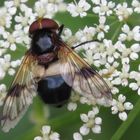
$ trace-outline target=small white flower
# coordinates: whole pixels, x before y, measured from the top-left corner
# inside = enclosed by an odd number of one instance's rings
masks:
[[[1,78],[3,74],[5,77],[5,73],[10,67],[11,55],[10,54],[6,54],[6,56],[5,54],[3,58],[0,58],[0,67],[1,71],[0,69],[1,73]],[[3,78],[4,78],[4,77],[3,76]]]
[[[122,21],[128,19],[128,18],[133,12],[132,8],[128,8],[128,6],[126,2],[125,2],[121,4],[118,4],[115,9],[116,15],[117,15],[119,20]]]
[[[5,75],[6,75],[5,71],[1,65],[0,66],[0,80],[4,79]]]
[[[16,68],[17,67],[21,64],[21,60],[18,59],[14,61],[11,61],[11,64],[10,64],[12,68]]]
[[[112,80],[112,83],[115,85],[120,85],[121,84],[123,86],[127,86],[128,84],[128,80],[130,77],[130,72],[129,74],[130,66],[129,64],[123,64],[122,69],[121,71],[117,71],[117,73],[116,78]]]
[[[138,54],[140,51],[140,45],[137,43],[133,43],[135,44],[131,44],[133,45],[128,48],[124,45],[126,44],[120,44],[119,48],[118,46],[118,51],[121,52],[121,58],[123,62],[123,59],[129,58],[127,59],[132,58],[130,59],[134,60],[138,59],[139,55]]]
[[[107,60],[109,63],[113,63],[115,59],[118,59],[120,55],[118,51],[117,53],[117,49],[119,45],[119,42],[117,42],[113,45],[112,41],[110,40],[104,39],[103,41],[106,51],[104,52],[106,56],[107,54]]]
[[[20,35],[18,31],[13,31],[12,33],[8,32],[6,32],[3,34],[3,38],[7,41],[3,42],[2,47],[6,48],[10,48],[10,50],[15,51],[16,49],[16,43],[22,43],[22,40],[20,39]]]
[[[15,20],[17,24],[15,24],[15,29],[18,30],[23,30],[25,34],[26,33],[28,36],[29,26],[34,20],[35,22],[35,14],[33,14],[32,9],[27,7],[23,7],[25,8],[22,8],[22,13],[18,13],[20,14],[15,16]]]
[[[105,0],[100,0],[98,1],[92,0],[93,3],[96,4],[96,7],[93,7],[93,12],[100,15],[105,15],[110,16],[112,14],[112,10],[115,6],[115,3],[111,1],[109,2],[108,2]]]
[[[105,36],[105,34],[103,34],[108,32],[110,27],[108,26],[110,25],[105,25],[106,19],[106,17],[104,16],[100,16],[99,19],[99,25],[96,25],[96,31],[98,34],[97,35],[97,39],[100,40],[104,38]]]
[[[15,69],[9,68],[8,73],[11,77],[12,76],[15,74]]]
[[[107,63],[105,65],[105,69],[103,69],[100,71],[99,72],[102,76],[106,78],[106,77],[110,80],[114,79],[112,78],[118,76],[119,74],[117,68],[119,67],[119,63],[116,61],[114,61],[113,64]]]
[[[52,3],[47,0],[38,0],[40,1],[36,1],[35,4],[35,9],[34,7],[36,14],[37,17],[41,17],[52,18],[57,11],[58,13],[58,4]],[[61,1],[60,2],[61,4]]]
[[[138,41],[140,41],[140,26],[135,26],[131,31],[128,25],[126,24],[124,24],[122,28],[123,33],[121,33],[118,39],[121,41],[125,41],[125,40],[129,41],[133,40]]]
[[[72,102],[70,102],[69,104],[68,102],[67,109],[70,111],[75,111],[77,108],[77,104]]]
[[[86,27],[82,30],[78,30],[80,31],[76,32],[75,37],[76,37],[78,41],[83,42],[87,41],[92,40],[96,33],[96,29],[93,27],[84,26]]]
[[[111,93],[115,95],[115,94],[119,93],[119,88],[115,87],[115,84],[114,86],[110,80],[106,80],[107,83],[111,91]]]
[[[68,3],[67,11],[71,13],[70,14],[74,17],[78,16],[83,17],[87,15],[86,10],[87,12],[90,8],[91,7],[89,3],[86,2],[86,0],[80,0],[79,2],[74,4],[73,2],[69,4]]]
[[[90,50],[85,50],[87,51],[83,54],[85,58],[85,59],[90,65],[94,63],[93,58],[93,54],[92,50],[88,49]]]
[[[82,114],[80,115],[81,119],[84,123],[82,126],[81,128],[80,126],[80,132],[82,135],[86,135],[89,134],[89,133],[91,129],[93,133],[100,133],[101,131],[101,126],[100,126],[102,123],[102,119],[100,117],[96,117],[96,116],[99,112],[98,108],[96,107],[94,108],[92,109],[94,110],[89,111],[88,114]]]
[[[134,12],[139,13],[140,13],[140,2],[137,0],[132,0],[132,5],[134,8]]]
[[[131,74],[131,79],[134,79],[135,81],[136,82],[131,82],[129,85],[130,88],[135,91],[136,89],[138,91],[138,95],[140,95],[140,72],[133,71],[129,74]]]
[[[68,41],[71,37],[72,36],[72,32],[69,28],[65,28],[63,31],[63,32],[61,36],[64,41]]]
[[[58,11],[62,12],[66,11],[67,3],[66,3],[62,0],[48,0],[48,2],[53,4],[53,5],[57,6],[58,12],[60,12]]]
[[[70,111],[75,111],[77,108],[77,101],[81,100],[80,99],[80,95],[74,92],[72,92],[70,99],[70,101],[67,106],[67,109]]]
[[[105,65],[106,61],[106,55],[104,55],[105,47],[102,43],[96,42],[91,43],[84,46],[86,47],[83,47],[85,50],[84,56],[86,61],[90,64],[94,64],[96,67],[100,67],[100,65]]]
[[[112,114],[117,114],[118,113],[119,118],[124,121],[127,119],[127,114],[125,110],[132,110],[133,108],[133,104],[129,102],[125,102],[126,98],[124,95],[120,94],[118,97],[118,100],[113,99],[112,104],[111,111],[112,109]]]
[[[29,0],[14,0],[12,1],[5,1],[4,5],[5,5],[6,8],[7,6],[8,11],[11,15],[15,15],[17,11],[17,8],[21,8],[21,10],[23,6],[27,6],[24,4]]]
[[[54,132],[52,131],[50,126],[46,125],[42,127],[42,131],[41,132],[43,136],[42,137],[40,136],[35,137],[34,140],[60,140],[60,135],[56,132]]]

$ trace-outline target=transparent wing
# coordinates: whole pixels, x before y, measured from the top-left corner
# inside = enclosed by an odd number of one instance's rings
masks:
[[[112,97],[110,89],[102,77],[88,64],[77,54],[70,48],[65,44],[63,42],[59,45],[61,46],[59,53],[58,51],[58,56],[61,64],[60,67],[60,72],[62,76],[66,83],[70,86],[77,92],[87,97],[91,97],[91,96],[97,99],[106,98],[104,99],[111,100],[112,98]]]
[[[1,116],[0,120],[1,126],[3,131],[8,132],[12,127],[13,129],[20,119],[24,114],[29,106],[32,102],[33,97],[36,95],[36,83],[34,78],[35,78],[33,73],[34,69],[36,66],[36,62],[32,55],[28,52],[25,56],[19,68],[11,85],[9,89],[3,104],[1,112]]]

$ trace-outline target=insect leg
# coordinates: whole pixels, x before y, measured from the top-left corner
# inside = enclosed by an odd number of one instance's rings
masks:
[[[96,40],[94,40],[86,41],[79,44],[70,48],[74,49],[82,45],[93,42],[97,42],[95,41],[99,42],[99,40],[94,39]]]

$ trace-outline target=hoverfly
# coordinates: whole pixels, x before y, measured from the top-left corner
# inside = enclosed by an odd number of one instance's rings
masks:
[[[109,100],[112,98],[110,89],[106,83],[100,75],[86,62],[71,48],[60,38],[63,29],[63,25],[59,27],[59,26],[54,20],[46,18],[40,18],[32,23],[29,29],[29,35],[31,39],[31,45],[30,49],[26,52],[21,64],[8,91],[3,104],[2,109],[0,121],[1,125],[3,131],[8,132],[10,129],[15,127],[15,126],[24,114],[29,106],[32,102],[34,96],[36,96],[36,92],[40,96],[45,103],[49,104],[53,104],[59,107],[65,103],[69,99],[72,90],[73,90],[84,96],[88,97],[92,96],[96,99],[104,98]]]

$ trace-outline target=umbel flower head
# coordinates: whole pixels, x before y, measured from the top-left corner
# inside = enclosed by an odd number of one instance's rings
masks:
[[[23,55],[30,47],[31,40],[28,33],[30,25],[38,18],[51,18],[62,24],[66,23],[67,27],[65,27],[61,36],[62,40],[66,42],[71,47],[75,46],[81,43],[91,41],[80,46],[73,50],[77,53],[96,70],[104,79],[111,90],[112,96],[112,100],[108,101],[104,98],[99,99],[92,96],[84,96],[84,93],[80,94],[76,92],[72,92],[69,101],[66,105],[67,111],[64,108],[60,109],[60,113],[56,113],[59,117],[54,118],[45,114],[45,105],[35,103],[35,106],[42,106],[39,110],[33,107],[32,111],[35,115],[34,121],[37,127],[43,122],[43,126],[41,131],[42,135],[34,138],[34,140],[56,140],[63,139],[63,135],[69,135],[71,132],[71,138],[66,138],[68,139],[81,140],[91,136],[95,136],[97,134],[104,133],[104,129],[100,128],[104,126],[105,118],[102,114],[102,108],[107,107],[111,114],[116,115],[121,121],[127,121],[129,111],[133,110],[136,99],[131,100],[131,96],[137,96],[139,99],[140,91],[140,67],[139,63],[140,47],[140,22],[136,20],[140,13],[140,3],[138,0],[134,0],[130,3],[124,2],[120,3],[112,1],[102,0],[91,0],[93,1],[80,0],[68,2],[61,0],[42,0],[34,1],[34,3],[27,0],[5,0],[3,7],[0,7],[0,81],[0,104],[2,107],[9,86],[18,66],[20,66]],[[70,120],[69,126],[74,128],[69,133],[63,128]],[[74,113],[78,128],[76,128],[76,124],[71,123],[74,115],[70,115]],[[67,116],[64,112],[63,109],[67,112],[69,117],[63,118],[60,114]],[[56,129],[59,133],[51,131],[51,128]],[[52,107],[50,112],[55,115],[55,113]],[[62,133],[61,129],[65,131],[65,133]],[[45,124],[51,124],[51,126]]]

